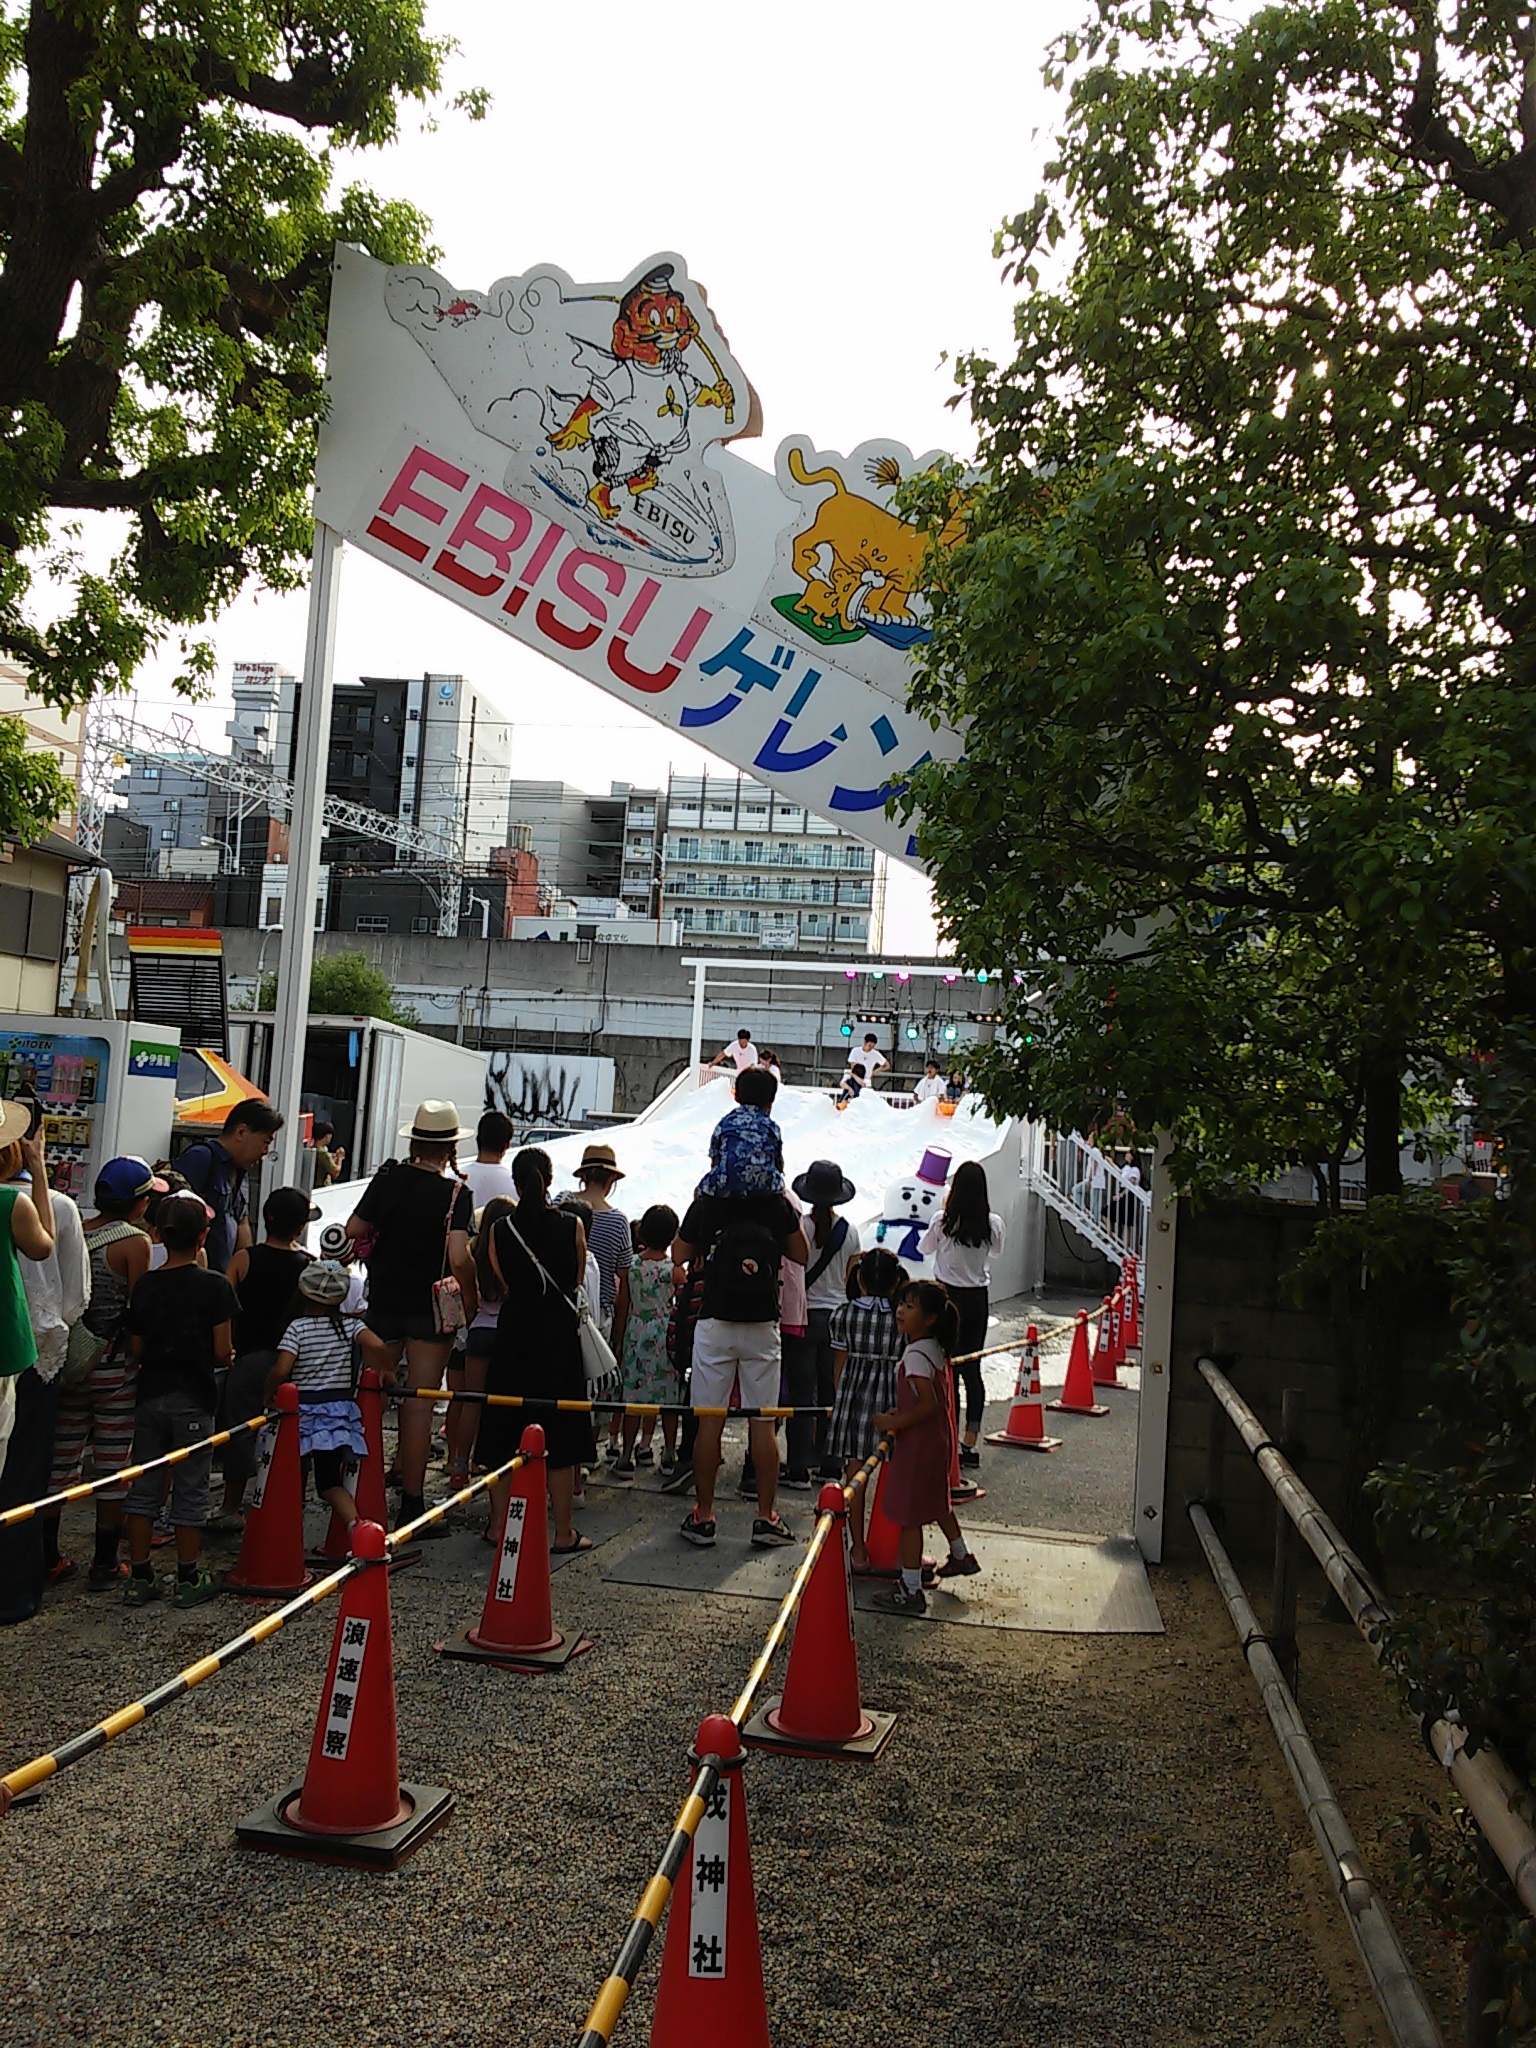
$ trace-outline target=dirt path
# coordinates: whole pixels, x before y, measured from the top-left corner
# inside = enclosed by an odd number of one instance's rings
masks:
[[[727,1705],[773,1611],[764,1602],[606,1584],[605,1566],[679,1508],[650,1495],[627,1531],[555,1577],[556,1618],[584,1623],[597,1647],[558,1679],[532,1680],[437,1660],[430,1646],[478,1610],[481,1547],[456,1539],[469,1561],[461,1580],[401,1573],[393,1587],[405,1774],[457,1791],[452,1823],[395,1876],[380,1878],[237,1853],[232,1823],[299,1770],[307,1747],[329,1626],[316,1617],[64,1777],[0,1828],[0,2048],[111,2041],[118,2048],[302,2048],[321,2043],[569,2048],[668,1829],[685,1777],[683,1753],[702,1713]],[[779,2048],[1170,2048],[1193,2042],[1335,2048],[1387,2041],[1220,1602],[1203,1576],[1154,1573],[1163,1637],[1053,1636],[858,1618],[865,1699],[902,1716],[887,1757],[869,1770],[754,1757],[747,1780],[772,2033]],[[0,1637],[0,1717],[7,1763],[30,1756],[241,1627],[239,1607],[132,1613],[68,1587],[36,1622]],[[1414,1788],[1437,1781],[1351,1637],[1308,1627],[1302,1698],[1377,1880],[1391,1891],[1378,1829]],[[617,2036],[626,2045],[647,2040],[653,1968]],[[745,1540],[747,1508],[722,1508],[722,1544]],[[1403,1920],[1416,1961],[1438,1950]]]

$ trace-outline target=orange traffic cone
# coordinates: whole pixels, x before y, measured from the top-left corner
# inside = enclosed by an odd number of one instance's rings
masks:
[[[224,1580],[227,1590],[250,1597],[288,1597],[313,1581],[314,1574],[306,1568],[303,1523],[304,1505],[302,1472],[298,1443],[299,1390],[289,1381],[277,1387],[273,1404],[279,1410],[278,1421],[264,1430],[258,1440],[256,1483],[236,1565]]]
[[[1122,1355],[1119,1344],[1121,1294],[1118,1287],[1113,1294],[1104,1298],[1099,1320],[1097,1339],[1092,1365],[1092,1374],[1094,1385],[1123,1390],[1125,1384],[1117,1377]]]
[[[700,1723],[691,1762],[713,1755],[724,1769],[698,1825],[686,1863],[673,1892],[649,2048],[770,2048],[742,1772],[744,1757],[738,1732],[727,1716],[713,1714]]]
[[[900,1528],[884,1509],[884,1488],[888,1470],[888,1461],[882,1461],[876,1470],[873,1483],[866,1488],[867,1511],[866,1546],[869,1562],[858,1576],[894,1579],[900,1575],[899,1548]],[[932,1580],[938,1560],[924,1556],[922,1568],[926,1584]]]
[[[392,1870],[447,1819],[455,1803],[450,1791],[400,1781],[388,1576],[385,1531],[378,1523],[359,1521],[352,1533],[352,1554],[369,1564],[344,1587],[305,1776],[237,1824],[236,1835],[242,1845],[317,1861]]]
[[[867,1713],[861,1704],[853,1615],[852,1583],[848,1565],[847,1510],[841,1486],[831,1482],[821,1489],[817,1515],[831,1514],[837,1519],[802,1596],[782,1695],[768,1701],[742,1732],[746,1744],[803,1756],[871,1760],[880,1754],[894,1727],[895,1715]]]
[[[360,1374],[357,1398],[367,1448],[364,1458],[352,1467],[352,1491],[360,1519],[388,1525],[387,1493],[385,1488],[382,1433],[383,1381],[376,1369],[366,1366]],[[333,1563],[349,1555],[349,1529],[341,1515],[333,1509],[326,1540],[317,1554],[324,1562]]]
[[[527,1672],[560,1670],[591,1643],[579,1637],[569,1638],[553,1628],[547,1495],[545,1433],[540,1425],[531,1424],[523,1432],[519,1448],[526,1462],[511,1475],[509,1494],[497,1527],[497,1540],[480,1622],[442,1647],[442,1654],[451,1658],[492,1663]]]
[[[955,1418],[955,1426],[952,1436],[949,1490],[951,1502],[973,1502],[985,1497],[986,1490],[977,1482],[963,1477],[959,1461],[959,1449],[960,1435],[957,1410],[958,1398],[956,1375],[952,1366],[947,1368],[948,1397],[951,1416]]]
[[[1135,1354],[1133,1361],[1139,1365],[1142,1342],[1140,1286],[1137,1260],[1134,1255],[1128,1255],[1123,1264],[1122,1279],[1125,1301],[1123,1328],[1123,1346],[1127,1358]]]
[[[1093,1375],[1089,1352],[1086,1311],[1079,1311],[1076,1318],[1065,1384],[1060,1398],[1046,1405],[1051,1411],[1101,1417],[1109,1414],[1109,1407],[1095,1402]]]
[[[1060,1447],[1063,1440],[1046,1435],[1039,1369],[1038,1330],[1032,1323],[1027,1329],[1024,1350],[1021,1358],[1014,1399],[1004,1430],[988,1434],[987,1441],[992,1444],[1005,1445],[1041,1452],[1050,1452]]]

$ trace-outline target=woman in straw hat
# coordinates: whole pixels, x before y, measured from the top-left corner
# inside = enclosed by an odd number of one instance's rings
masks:
[[[434,1308],[434,1288],[450,1274],[459,1281],[468,1315],[475,1311],[475,1279],[469,1243],[471,1196],[452,1170],[462,1131],[455,1103],[429,1099],[418,1104],[413,1121],[400,1130],[410,1149],[405,1163],[389,1162],[376,1173],[345,1226],[349,1239],[373,1238],[368,1258],[369,1296],[363,1344],[370,1361],[392,1376],[404,1352],[411,1389],[442,1385],[452,1346],[452,1332],[442,1334]],[[401,1524],[421,1515],[432,1418],[429,1403],[409,1399],[400,1405],[398,1465],[402,1489],[399,1516]],[[437,1521],[419,1533],[429,1538],[446,1534],[446,1525]]]
[[[587,1249],[600,1283],[594,1294],[599,1322],[605,1336],[610,1334],[615,1310],[618,1274],[628,1271],[634,1254],[629,1219],[609,1201],[609,1193],[623,1177],[611,1144],[588,1144],[574,1176],[581,1185],[583,1198],[591,1211],[591,1224],[587,1236]],[[612,1460],[619,1458],[621,1416],[609,1416],[607,1457]]]
[[[56,1382],[45,1379],[35,1368],[38,1354],[19,1258],[41,1263],[55,1251],[55,1226],[41,1141],[28,1135],[33,1104],[20,1099],[0,1103],[0,1263],[0,1507],[16,1506],[46,1491],[52,1445]],[[0,1534],[0,1622],[20,1622],[38,1611],[44,1586],[41,1524],[36,1517]],[[23,1169],[30,1175],[30,1191],[19,1183]]]

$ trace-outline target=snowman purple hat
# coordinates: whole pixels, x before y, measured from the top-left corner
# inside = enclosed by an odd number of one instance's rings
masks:
[[[916,1172],[915,1179],[930,1185],[941,1187],[946,1184],[953,1162],[951,1153],[943,1147],[930,1147],[925,1149],[921,1162]]]

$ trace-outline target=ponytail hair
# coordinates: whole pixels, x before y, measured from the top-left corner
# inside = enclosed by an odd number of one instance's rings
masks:
[[[958,1309],[945,1286],[939,1282],[919,1279],[908,1282],[900,1291],[897,1300],[914,1302],[922,1313],[933,1319],[933,1326],[929,1334],[938,1341],[947,1358],[957,1351],[960,1340],[960,1318]]]
[[[892,1301],[908,1277],[906,1269],[892,1252],[882,1249],[873,1249],[864,1253],[851,1264],[847,1277],[847,1295],[850,1300],[865,1298]]]

